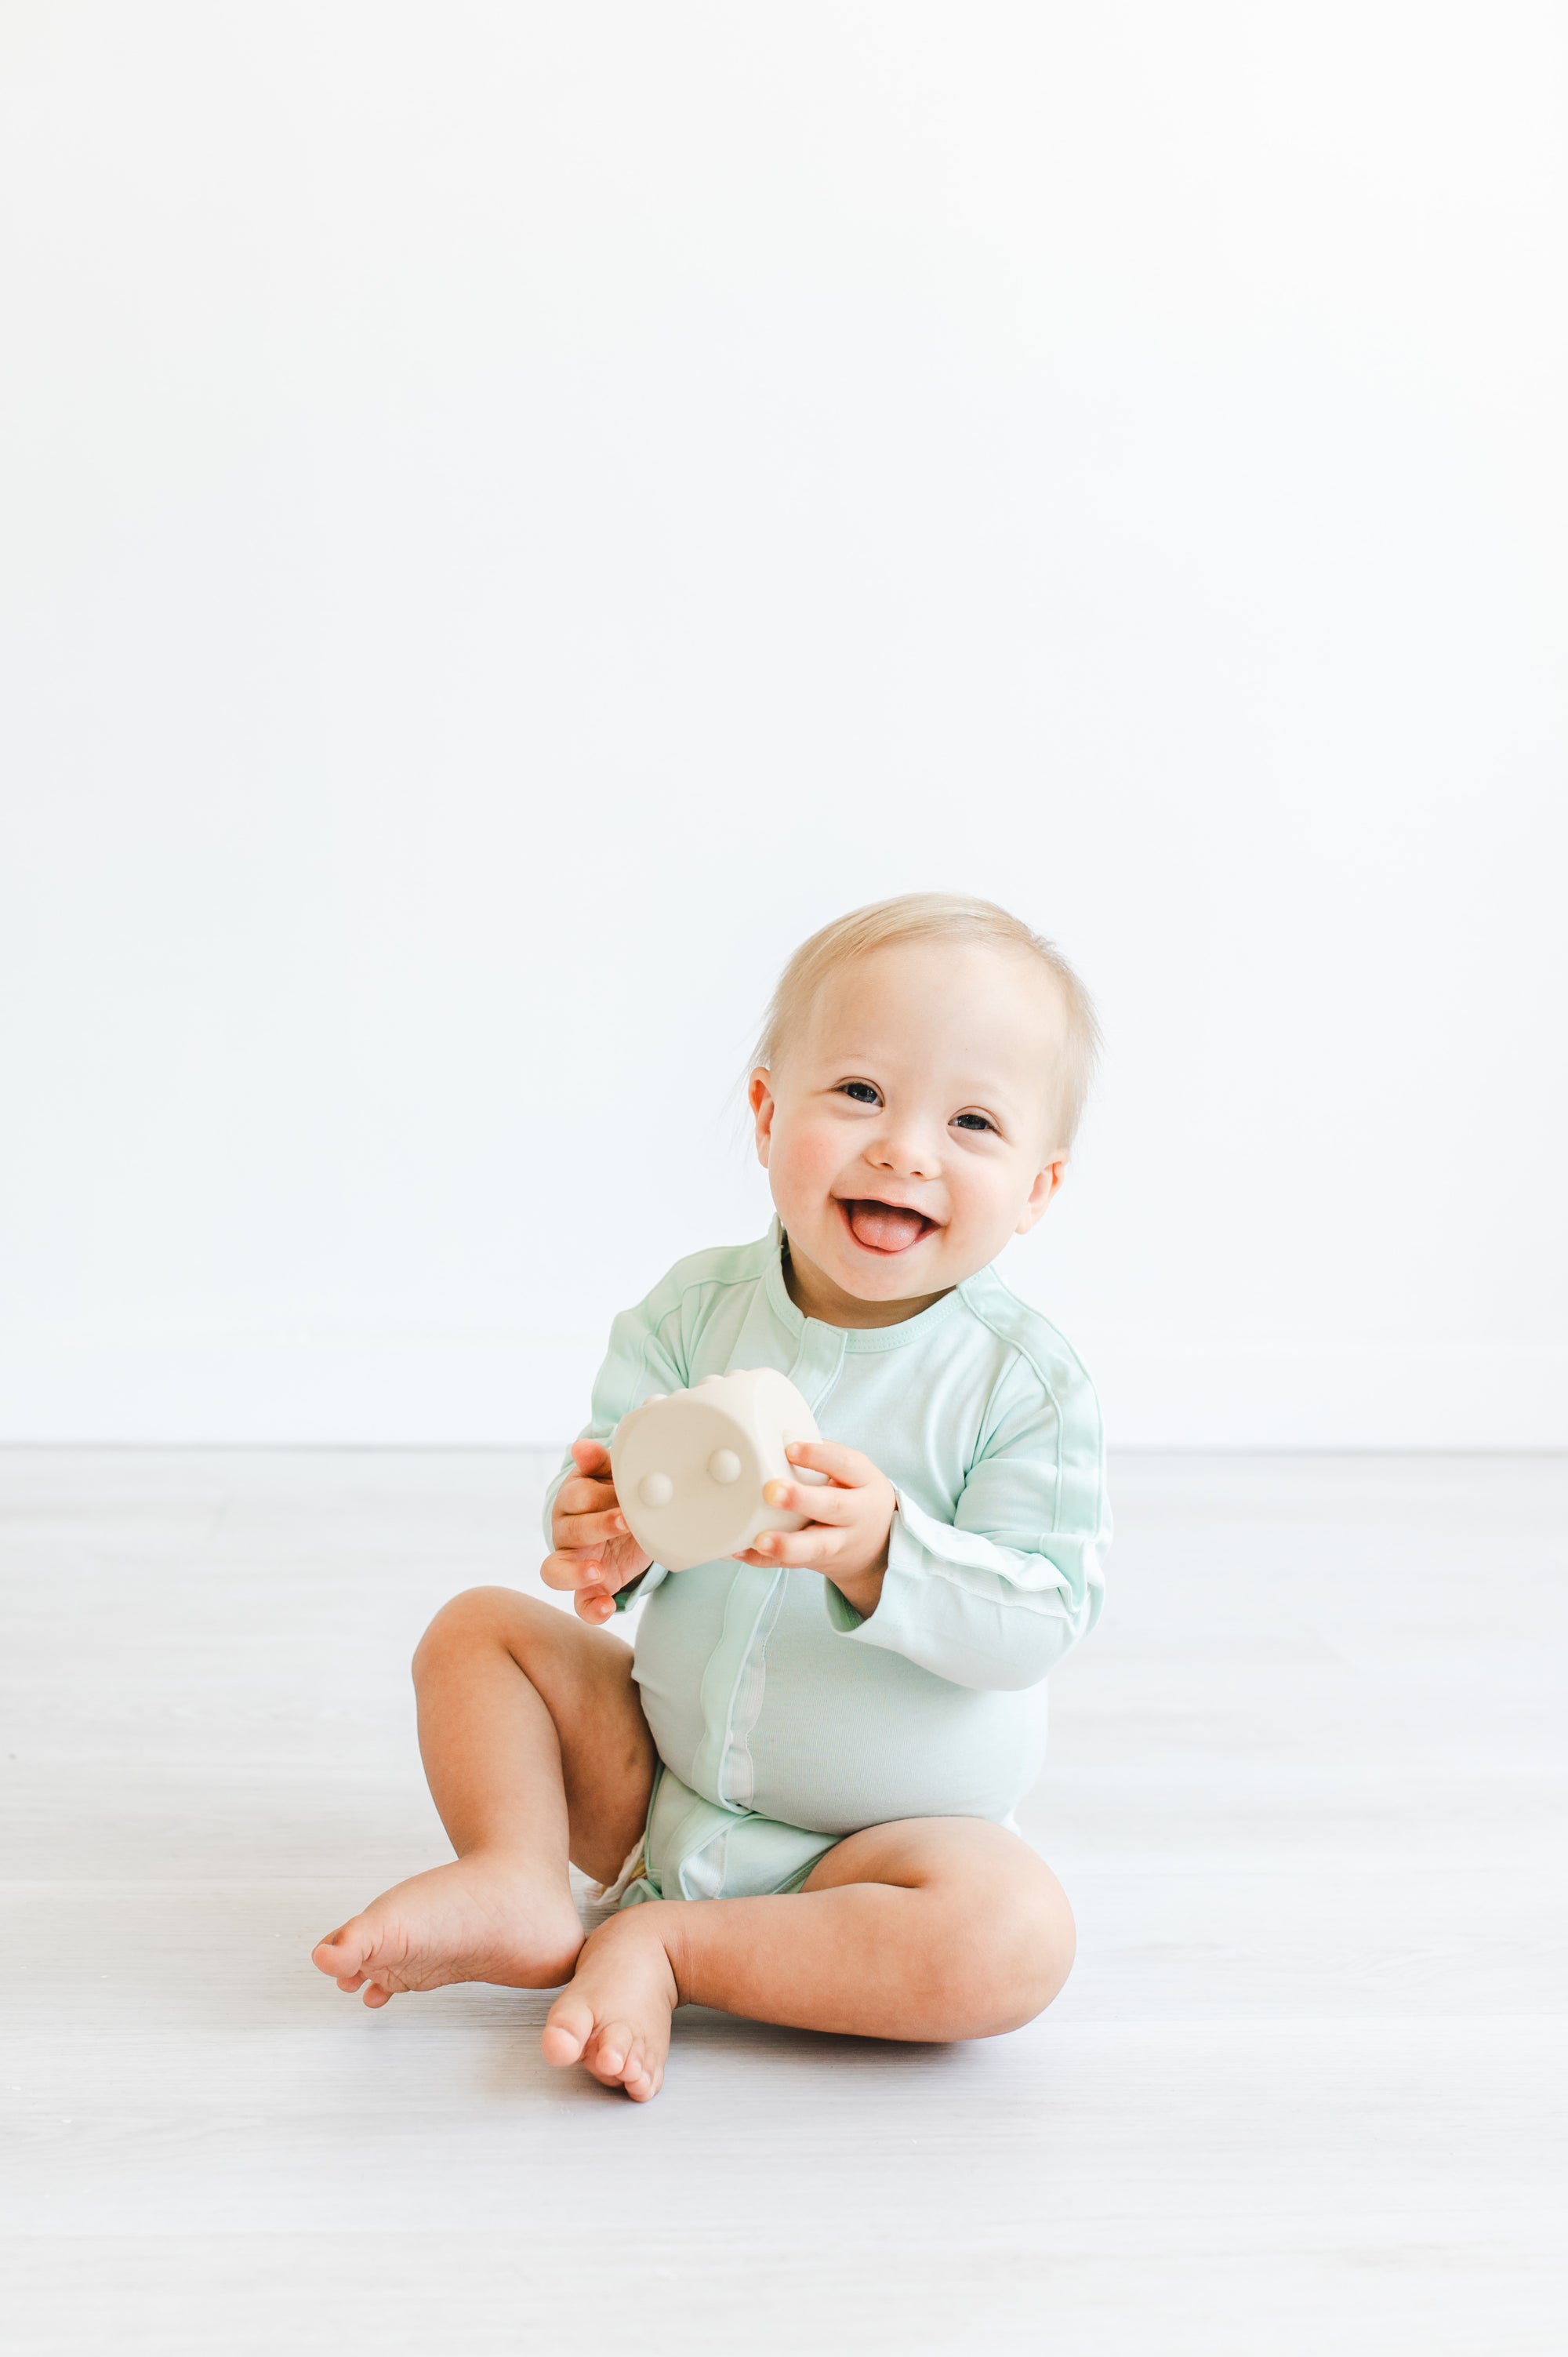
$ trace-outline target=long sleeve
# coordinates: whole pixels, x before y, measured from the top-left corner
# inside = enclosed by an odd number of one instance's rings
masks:
[[[671,1296],[668,1278],[642,1303],[618,1315],[613,1322],[608,1351],[593,1385],[590,1419],[577,1437],[607,1441],[625,1414],[652,1394],[685,1388],[689,1378],[681,1360],[680,1295]],[[667,1576],[664,1566],[654,1565],[616,1596],[617,1609],[621,1611],[636,1598],[649,1595]],[[552,1524],[556,1494],[575,1468],[569,1451],[545,1495],[543,1525],[547,1544],[553,1545]]]
[[[894,1652],[955,1684],[976,1689],[1020,1689],[1037,1684],[1098,1619],[1103,1591],[1101,1558],[1110,1536],[1100,1415],[1092,1390],[1080,1370],[1053,1369],[1054,1383],[1021,1355],[957,1501],[951,1523],[939,1519],[901,1489],[890,1534],[887,1568],[876,1610],[863,1620],[831,1582],[825,1583],[830,1619],[848,1641]]]

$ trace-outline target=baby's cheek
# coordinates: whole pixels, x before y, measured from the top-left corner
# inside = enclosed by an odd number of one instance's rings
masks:
[[[985,1236],[993,1229],[1010,1234],[1028,1184],[1009,1168],[997,1164],[985,1167],[972,1166],[956,1173],[950,1184],[950,1226],[965,1234]]]
[[[771,1159],[770,1168],[776,1192],[782,1200],[786,1193],[801,1208],[825,1197],[843,1159],[842,1142],[830,1132],[818,1131],[807,1126],[793,1128],[780,1142],[784,1151]]]

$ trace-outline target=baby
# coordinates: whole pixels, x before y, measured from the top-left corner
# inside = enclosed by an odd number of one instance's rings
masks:
[[[1050,946],[990,902],[923,893],[855,911],[810,939],[787,965],[768,1016],[748,1093],[778,1217],[763,1240],[682,1260],[639,1307],[617,1318],[587,1425],[551,1492],[544,1583],[574,1593],[576,1617],[503,1587],[467,1591],[437,1614],[413,1658],[422,1759],[456,1860],[397,1885],[317,1946],[316,1964],[367,2004],[460,1980],[561,1989],[543,2030],[543,2052],[644,2102],[661,2085],[674,2008],[684,2002],[819,2030],[918,2041],[986,2037],[1024,2024],[1051,2002],[1071,1966],[1075,1928],[1060,1884],[1012,1825],[1044,1756],[1047,1673],[1098,1616],[1107,1523],[1098,1405],[1071,1349],[991,1270],[1007,1238],[1035,1226],[1059,1184],[1097,1049],[1093,1010],[1071,969]],[[747,1553],[671,1575],[639,1548],[618,1505],[607,1440],[631,1406],[732,1369],[769,1365],[790,1375],[828,1437],[788,1451],[827,1483],[772,1482],[768,1501],[811,1518],[795,1534],[766,1533]],[[585,1942],[569,1886],[569,1859],[620,1899]],[[634,1595],[647,1598],[634,1652],[605,1627]]]

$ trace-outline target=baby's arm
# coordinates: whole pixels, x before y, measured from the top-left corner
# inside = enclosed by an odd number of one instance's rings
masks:
[[[576,1441],[545,1500],[550,1550],[540,1574],[546,1586],[575,1593],[576,1615],[594,1626],[613,1619],[618,1596],[652,1568],[650,1589],[663,1575],[630,1535],[613,1486],[608,1443],[623,1415],[652,1394],[684,1389],[687,1378],[680,1326],[682,1293],[679,1264],[640,1305],[618,1314],[612,1323],[608,1351],[594,1383],[589,1425]]]
[[[651,1558],[630,1535],[616,1498],[608,1448],[602,1440],[585,1438],[573,1443],[571,1451],[577,1471],[564,1481],[553,1501],[551,1530],[553,1551],[540,1568],[542,1583],[559,1590],[575,1591],[576,1615],[596,1626],[614,1618],[616,1594],[650,1567]]]
[[[952,1683],[977,1689],[1016,1689],[1036,1684],[1095,1622],[1103,1595],[1101,1559],[1109,1535],[1098,1404],[1081,1369],[1058,1367],[1049,1386],[1023,1361],[996,1404],[997,1413],[949,1520],[930,1513],[857,1452],[823,1444],[788,1451],[792,1461],[829,1471],[832,1485],[827,1491],[784,1483],[770,1486],[768,1501],[818,1518],[794,1535],[765,1534],[745,1561],[800,1563],[824,1572],[829,1617],[843,1637],[897,1653]]]

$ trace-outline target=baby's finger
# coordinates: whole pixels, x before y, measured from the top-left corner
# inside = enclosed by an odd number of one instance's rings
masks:
[[[763,1492],[765,1501],[772,1507],[806,1515],[812,1521],[827,1524],[845,1524],[865,1509],[853,1490],[828,1486],[799,1485],[777,1480],[766,1483]]]
[[[737,1559],[767,1568],[784,1565],[824,1568],[841,1553],[843,1542],[839,1532],[816,1525],[797,1533],[765,1532],[759,1535],[752,1547]]]
[[[626,1534],[628,1527],[624,1517],[618,1510],[602,1511],[559,1515],[554,1533],[559,1547],[564,1549],[586,1548]]]
[[[540,1568],[540,1577],[543,1584],[558,1590],[583,1590],[605,1585],[604,1564],[599,1555],[591,1550],[580,1555],[557,1550],[545,1558]]]
[[[564,1481],[556,1495],[554,1511],[558,1515],[612,1509],[618,1502],[616,1491],[612,1482],[577,1475]]]
[[[879,1478],[878,1469],[868,1457],[857,1450],[829,1442],[791,1443],[786,1449],[786,1455],[791,1464],[826,1473],[832,1481],[846,1487],[862,1487]]]

